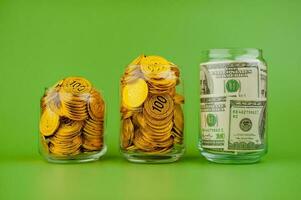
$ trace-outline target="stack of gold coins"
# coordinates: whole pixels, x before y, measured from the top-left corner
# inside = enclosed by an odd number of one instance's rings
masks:
[[[45,152],[58,156],[74,156],[86,152],[100,151],[103,147],[104,120],[105,104],[101,94],[94,88],[88,80],[80,77],[70,77],[60,81],[52,87],[47,89],[41,100],[40,136],[41,146]]]
[[[180,73],[176,65],[159,56],[149,56],[141,55],[132,62],[126,69],[124,74],[121,79],[121,93],[122,97],[121,110],[122,123],[121,138],[121,147],[123,151],[127,151],[140,152],[148,154],[164,154],[170,152],[177,145],[182,145],[183,141],[184,118],[181,104],[184,104],[184,97],[176,92],[176,87],[180,82]]]

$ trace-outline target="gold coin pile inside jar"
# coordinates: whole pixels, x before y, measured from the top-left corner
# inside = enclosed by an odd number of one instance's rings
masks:
[[[169,152],[177,145],[181,145],[183,141],[184,118],[181,104],[184,104],[184,97],[176,92],[176,87],[180,81],[180,73],[178,67],[174,64],[159,56],[149,56],[141,55],[132,62],[126,69],[124,74],[121,79],[121,90],[122,99],[121,108],[122,125],[121,136],[121,149],[127,151],[142,152],[148,154],[164,154]]]
[[[104,121],[105,103],[100,93],[94,88],[88,80],[80,77],[70,77],[60,81],[52,87],[47,89],[41,100],[40,136],[42,146],[45,152],[58,156],[74,156],[86,152],[100,151],[103,147],[104,143],[103,139],[104,127]]]

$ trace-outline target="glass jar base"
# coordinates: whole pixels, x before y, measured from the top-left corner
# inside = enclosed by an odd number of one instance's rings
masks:
[[[162,155],[149,155],[143,154],[123,153],[124,156],[128,161],[136,163],[169,163],[174,162],[180,159],[180,158],[184,153],[184,151],[180,151],[182,152],[177,153]]]
[[[99,158],[103,156],[106,152],[107,151],[107,147],[105,145],[102,150],[100,152],[88,154],[84,154],[67,158],[59,158],[54,156],[48,155],[44,156],[47,161],[51,163],[80,163],[91,162],[99,160]]]
[[[229,154],[213,153],[202,151],[201,154],[208,160],[215,163],[230,164],[249,164],[259,162],[261,159],[265,154],[265,152],[264,151],[251,153],[237,154]]]

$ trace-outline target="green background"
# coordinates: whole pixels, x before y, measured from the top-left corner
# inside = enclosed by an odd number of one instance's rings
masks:
[[[301,95],[300,90],[301,58],[300,54],[301,40],[301,1],[286,0],[248,0],[244,1],[190,0],[121,1],[81,0],[72,1],[56,0],[26,0],[22,1],[0,0],[0,134],[0,199],[129,199],[301,199],[301,155],[299,151],[301,136],[300,127]],[[198,133],[199,83],[198,70],[201,50],[224,47],[253,47],[262,48],[269,67],[269,108],[268,113],[269,153],[260,163],[249,165],[224,165],[210,163],[200,156],[197,149]],[[119,153],[118,147],[119,129],[119,79],[126,65],[141,53],[161,55],[180,66],[184,83],[186,102],[185,112],[186,116],[185,128],[186,154],[179,162],[159,165],[149,164],[135,164],[125,161]],[[39,109],[39,100],[45,87],[50,86],[60,79],[71,75],[84,76],[103,92],[108,107],[106,137],[108,152],[100,161],[84,164],[59,165],[46,163],[37,152]]]

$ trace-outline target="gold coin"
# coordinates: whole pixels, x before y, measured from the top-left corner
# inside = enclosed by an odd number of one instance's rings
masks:
[[[127,147],[131,146],[132,142],[133,142],[134,134],[134,127],[132,121],[129,119],[127,119],[123,121],[122,134],[121,140],[122,146],[123,148],[127,148]]]
[[[147,152],[147,154],[152,155],[161,154],[165,154],[171,151],[172,148],[170,147],[165,147],[163,148],[158,148],[151,152]]]
[[[171,131],[169,130],[165,131],[167,132],[163,132],[157,133],[159,132],[154,132],[154,130],[150,129],[141,129],[141,133],[145,139],[146,140],[156,144],[155,146],[162,146],[162,143],[164,146],[164,142],[168,140],[171,136]]]
[[[57,131],[56,135],[69,136],[71,136],[80,132],[80,131],[83,126],[83,122],[81,121],[77,121],[65,118],[66,119],[63,119],[59,128]]]
[[[81,77],[69,77],[65,79],[62,84],[62,87],[65,92],[75,94],[80,94],[89,93],[92,87],[91,83],[87,80]]]
[[[103,131],[103,129],[99,127],[100,128],[96,128],[91,126],[87,124],[86,124],[83,129],[83,134],[93,136],[97,136],[97,137],[102,135]]]
[[[82,142],[82,138],[80,133],[78,133],[78,134],[69,139],[68,140],[64,138],[64,139],[56,137],[54,137],[50,138],[50,142],[58,147],[67,149],[68,147],[69,149],[74,147],[75,146],[79,146]]]
[[[142,128],[146,126],[146,122],[144,117],[143,114],[144,113],[138,112],[140,113],[135,113],[132,118],[133,119],[133,123],[137,126]]]
[[[83,144],[82,147],[83,147],[85,151],[94,151],[101,150],[103,146],[103,142],[102,141],[100,142],[94,143],[96,142],[90,142],[86,140]]]
[[[61,107],[61,115],[71,119],[79,121],[84,120],[88,117],[87,106],[88,96],[86,95],[81,95],[81,97],[78,97],[69,93],[63,92],[65,91],[60,91],[60,97],[62,106]]]
[[[121,111],[122,119],[126,119],[132,117],[134,113],[133,111]]]
[[[141,61],[141,69],[143,73],[147,76],[154,74],[160,74],[168,72],[170,69],[170,64],[167,60],[162,57],[158,56],[145,56]]]
[[[173,118],[173,114],[171,111],[171,114],[165,118],[159,119],[152,118],[151,116],[146,113],[148,112],[144,112],[143,114],[145,122],[150,126],[156,128],[160,129],[161,128],[165,127],[170,123],[171,123]]]
[[[158,79],[171,79],[169,78],[171,75],[170,66],[169,62],[164,59],[165,58],[154,56],[147,56],[146,58],[141,61],[141,71],[143,74],[146,80],[150,81]]]
[[[145,139],[143,135],[138,128],[135,132],[134,142],[133,140],[133,142],[136,147],[140,150],[145,152],[148,151],[152,151],[154,149],[154,145],[150,142],[146,140]]]
[[[175,94],[173,98],[175,103],[178,104],[183,104],[184,102],[184,96],[183,96],[179,94]]]
[[[163,95],[153,95],[149,97],[146,101],[144,105],[144,109],[152,118],[157,119],[163,119],[170,115],[173,112],[174,106],[173,100],[170,95],[166,94],[161,94]]]
[[[182,144],[183,142],[183,132],[182,132],[175,127],[171,130],[173,131],[171,132],[174,138],[174,143],[177,144]]]
[[[91,130],[92,132],[93,133],[98,134],[98,131],[101,131],[102,133],[104,126],[103,128],[104,122],[103,120],[95,120],[91,118],[88,118],[85,122],[85,124],[83,128],[83,130]]]
[[[173,87],[175,87],[176,83],[176,79],[172,77],[168,78],[170,79],[163,79],[165,78],[157,79],[153,79],[149,80],[150,86],[157,89],[169,89]]]
[[[49,107],[47,107],[42,114],[40,121],[40,132],[45,136],[49,136],[53,134],[59,126],[59,115],[58,115],[52,111],[51,111]]]
[[[184,117],[182,109],[180,104],[176,104],[174,112],[174,123],[177,128],[181,131],[183,131],[184,127]]]
[[[85,126],[83,133],[83,145],[84,151],[91,151],[100,150],[103,146],[103,139],[102,130],[98,131],[85,129],[86,128]],[[87,123],[86,124],[87,126]]]
[[[173,122],[172,120],[168,122],[162,126],[157,126],[150,123],[148,123],[148,128],[154,132],[159,133],[166,133],[170,132],[173,126]]]
[[[157,94],[155,95],[170,94],[168,95],[172,96],[175,94],[175,90],[174,87],[166,89],[162,89],[161,87],[161,89],[157,89],[150,86],[149,89],[149,91],[150,95]]]
[[[128,151],[134,151],[138,149],[135,145],[132,145],[126,148],[124,148]]]
[[[146,83],[143,79],[140,78],[135,81],[135,82],[127,84],[123,89],[122,96],[123,105],[127,107],[128,108],[135,108],[141,106],[147,97],[148,93],[148,87]]]
[[[66,140],[68,139],[65,139],[63,140],[56,137],[54,137],[50,138],[50,142],[55,145],[55,147],[65,148],[65,149],[69,148],[69,149],[75,146],[77,146],[81,144],[82,142],[81,135],[79,134],[74,137],[71,137],[73,138]]]
[[[88,101],[88,111],[91,118],[96,119],[102,119],[104,117],[105,105],[104,101],[103,100],[99,93],[95,90],[92,90],[91,93],[91,95]]]
[[[59,156],[73,156],[79,154],[80,152],[81,154],[80,149],[81,144],[77,144],[76,146],[68,148],[64,148],[58,147],[58,146],[51,143],[49,146],[49,149],[51,153]]]

